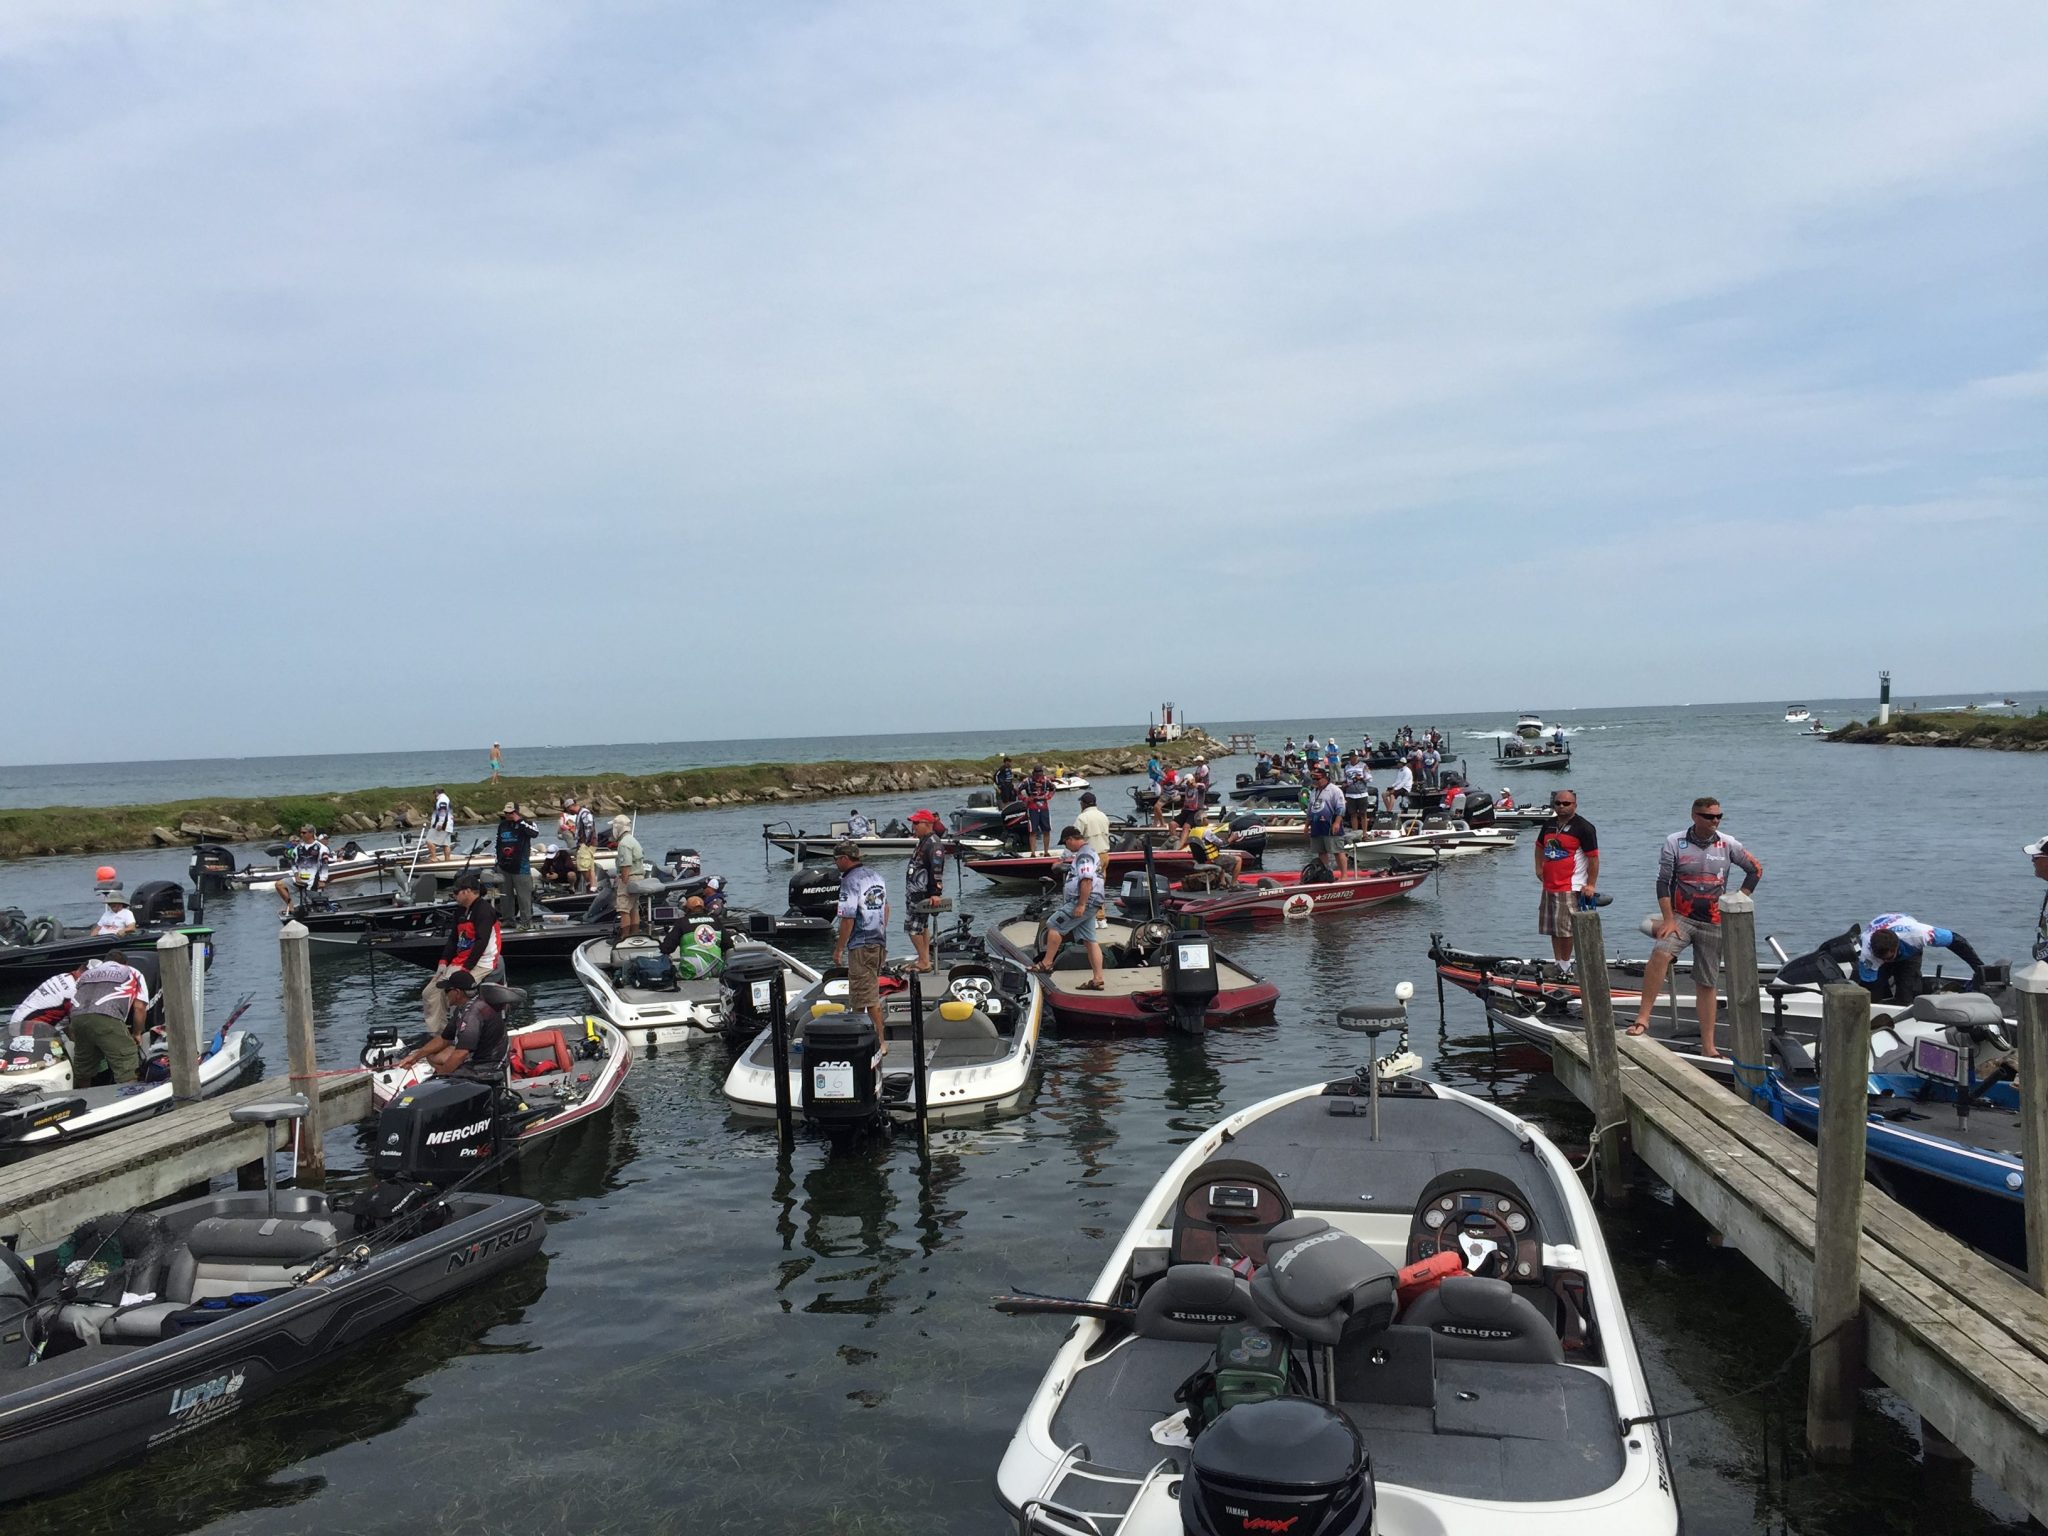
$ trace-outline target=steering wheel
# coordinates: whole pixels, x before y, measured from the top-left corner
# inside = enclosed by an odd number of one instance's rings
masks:
[[[985,1002],[993,990],[993,984],[989,978],[969,976],[960,978],[950,983],[949,993],[955,999],[979,1008]]]
[[[1457,1252],[1469,1274],[1505,1280],[1514,1274],[1521,1235],[1529,1229],[1528,1216],[1510,1202],[1487,1192],[1472,1192],[1483,1197],[1480,1207],[1467,1210],[1464,1191],[1441,1195],[1422,1213],[1420,1239],[1424,1253]]]

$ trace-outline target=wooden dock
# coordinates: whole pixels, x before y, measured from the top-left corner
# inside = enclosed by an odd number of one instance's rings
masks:
[[[55,1242],[89,1218],[165,1200],[197,1184],[263,1159],[266,1127],[234,1124],[228,1114],[235,1106],[282,1098],[294,1092],[292,1079],[280,1076],[167,1112],[128,1130],[57,1147],[0,1170],[0,1237],[17,1237],[25,1249]],[[322,1123],[329,1126],[364,1119],[371,1107],[369,1075],[363,1071],[317,1078]],[[279,1127],[280,1143],[290,1134],[287,1127]]]
[[[1867,1367],[2037,1518],[2048,1522],[2048,1298],[1953,1238],[1937,1230],[1873,1187],[1863,1190],[1860,1291]],[[1615,1033],[1624,1120],[1633,1152],[1803,1309],[1812,1310],[1819,1159],[1814,1146],[1659,1046]],[[1583,1102],[1597,1103],[1591,1048],[1584,1035],[1560,1037],[1552,1051],[1554,1075]]]

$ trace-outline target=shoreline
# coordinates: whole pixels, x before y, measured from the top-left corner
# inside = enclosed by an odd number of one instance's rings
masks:
[[[2048,711],[2024,715],[1955,711],[1895,714],[1884,726],[1871,722],[1852,722],[1826,733],[1828,742],[2026,752],[2048,752]]]
[[[495,823],[498,806],[515,799],[537,817],[552,813],[566,793],[600,812],[670,812],[723,808],[745,804],[775,805],[984,785],[990,781],[1001,756],[974,759],[798,762],[737,765],[648,774],[576,774],[513,777],[442,785],[455,807],[458,826]],[[285,836],[308,821],[326,835],[393,833],[423,825],[433,804],[434,785],[252,797],[224,797],[117,806],[57,806],[0,810],[0,860],[256,841]],[[1217,758],[1228,746],[1197,729],[1168,744],[1046,750],[1025,761],[1064,762],[1088,777],[1143,773],[1149,750],[1176,766],[1203,752]]]

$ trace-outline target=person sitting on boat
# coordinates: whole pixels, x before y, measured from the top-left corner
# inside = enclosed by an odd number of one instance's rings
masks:
[[[135,931],[138,924],[123,892],[118,888],[111,888],[102,893],[106,908],[93,927],[93,933],[100,936],[125,934]]]
[[[144,977],[126,962],[126,955],[117,949],[80,971],[68,1020],[74,1087],[88,1087],[105,1065],[117,1085],[133,1082],[139,1077],[141,1065],[140,1040],[146,1021],[148,988]]]
[[[1271,777],[1272,767],[1272,760],[1268,753],[1261,751],[1256,760],[1254,771],[1254,782],[1263,782]]]
[[[1052,852],[1050,809],[1054,793],[1052,781],[1042,764],[1034,764],[1021,787],[1020,793],[1027,810],[1028,829],[1032,853],[1050,856]]]
[[[454,823],[454,814],[451,800],[444,790],[437,787],[434,793],[434,805],[422,837],[426,854],[429,858],[444,858],[449,856],[452,850]]]
[[[869,819],[856,809],[850,809],[847,827],[847,836],[857,839],[873,836],[873,826]]]
[[[1227,846],[1229,833],[1226,828],[1211,824],[1194,829],[1187,844],[1197,867],[1212,866],[1221,872],[1227,884],[1234,884],[1242,873],[1245,862],[1245,854]]]
[[[689,899],[701,902],[705,914],[714,917],[724,912],[728,904],[725,876],[720,875],[709,876],[702,890]]]
[[[1085,945],[1090,962],[1091,980],[1079,984],[1077,991],[1104,991],[1103,957],[1096,930],[1096,917],[1104,905],[1100,863],[1078,826],[1068,825],[1059,836],[1070,860],[1059,909],[1048,918],[1044,955],[1033,969],[1042,973],[1050,973],[1063,942],[1070,939]]]
[[[1496,806],[1499,811],[1514,811],[1516,807],[1511,789],[1505,785],[1497,798]]]
[[[1927,946],[1945,948],[1971,967],[1971,990],[1982,989],[1984,964],[1967,939],[1952,930],[1923,923],[1904,913],[1887,913],[1874,918],[1864,927],[1856,958],[1856,980],[1870,992],[1874,1001],[1909,1004],[1922,992],[1922,957]]]
[[[662,951],[672,956],[678,978],[685,980],[702,979],[721,974],[725,954],[703,897],[694,894],[686,900],[684,913],[662,938],[660,944]]]
[[[1398,814],[1405,805],[1408,794],[1415,787],[1414,773],[1410,763],[1404,760],[1397,765],[1386,789],[1382,793],[1383,807],[1390,816]]]
[[[502,1010],[481,995],[477,979],[468,970],[456,969],[430,985],[444,997],[444,1024],[424,1044],[400,1058],[394,1065],[401,1073],[422,1062],[431,1066],[437,1078],[460,1077],[495,1082],[506,1058],[506,1029]]]
[[[309,902],[324,885],[333,856],[328,845],[311,824],[300,826],[297,842],[289,845],[279,865],[287,874],[272,885],[281,902],[284,915],[288,917],[297,905]]]

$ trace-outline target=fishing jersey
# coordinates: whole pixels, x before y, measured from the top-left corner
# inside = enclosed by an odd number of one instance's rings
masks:
[[[91,965],[77,978],[72,1014],[97,1014],[124,1020],[128,1018],[132,1003],[137,999],[147,999],[147,983],[139,971],[122,963],[102,960]]]
[[[847,824],[848,836],[855,838],[865,838],[871,836],[873,832],[872,822],[857,810],[850,812]]]
[[[1027,777],[1021,792],[1022,798],[1030,810],[1042,812],[1048,811],[1054,794],[1053,782],[1047,777],[1035,774]]]
[[[1546,892],[1570,892],[1584,889],[1589,871],[1589,856],[1598,852],[1597,832],[1592,824],[1576,814],[1567,821],[1559,822],[1554,819],[1539,830],[1537,840],[1541,888]]]
[[[1717,924],[1721,921],[1720,905],[1731,865],[1746,872],[1741,890],[1750,892],[1761,878],[1761,866],[1739,841],[1718,833],[1704,846],[1693,841],[1688,830],[1670,834],[1660,850],[1656,889],[1658,897],[1671,899],[1675,914],[1693,921]]]
[[[1091,881],[1089,904],[1091,908],[1099,909],[1104,903],[1100,861],[1093,849],[1085,845],[1073,854],[1063,889],[1063,898],[1070,904],[1079,901],[1082,881]]]
[[[848,949],[885,945],[888,902],[886,884],[882,876],[864,865],[854,865],[842,877],[836,913],[840,919],[851,919],[853,925],[847,943]]]
[[[528,872],[530,868],[531,846],[538,834],[535,825],[522,819],[510,820],[500,819],[494,837],[496,867],[502,872],[515,874]]]
[[[998,796],[999,805],[1006,805],[1017,798],[1017,779],[1014,771],[1011,767],[1005,766],[998,769],[993,780],[994,786]]]
[[[588,807],[573,811],[564,811],[558,819],[558,832],[563,847],[571,851],[586,845],[594,846],[597,842],[595,816]]]
[[[440,957],[441,964],[468,971],[478,979],[499,968],[501,939],[498,911],[489,899],[479,897],[466,910],[458,908],[451,930]]]
[[[71,1012],[77,993],[78,978],[67,972],[61,972],[44,981],[13,1009],[9,1023],[15,1027],[60,1021]]]
[[[325,837],[317,837],[312,844],[300,842],[290,844],[281,862],[290,871],[293,883],[309,891],[317,889],[325,883],[328,867],[334,858]]]
[[[1308,830],[1311,835],[1326,836],[1332,834],[1341,823],[1345,814],[1344,795],[1335,785],[1326,783],[1320,790],[1313,792],[1308,804]]]
[[[2037,960],[2048,960],[2048,894],[2044,896],[2037,924],[2037,931],[2032,951],[2033,958]]]
[[[1206,792],[1200,781],[1190,777],[1183,780],[1180,791],[1182,807],[1186,810],[1199,813],[1206,803]]]
[[[939,894],[942,889],[945,856],[941,839],[935,834],[928,834],[920,839],[912,853],[906,873],[906,898],[913,903],[928,899]]]
[[[469,1053],[462,1067],[486,1067],[499,1065],[505,1060],[507,1036],[503,1011],[480,996],[475,996],[448,1018],[441,1037],[453,1046]]]
[[[678,937],[674,957],[677,974],[681,979],[700,979],[721,974],[724,957],[716,927],[706,921],[683,927]]]
[[[1857,961],[1857,979],[1865,984],[1878,980],[1888,962],[1879,961],[1872,946],[1873,937],[1880,931],[1892,932],[1898,940],[1898,952],[1892,964],[1904,963],[1908,969],[1916,969],[1926,947],[1946,948],[1977,970],[1981,963],[1969,943],[1952,930],[1922,923],[1906,914],[1890,913],[1875,917],[1865,926],[1859,942]]]

